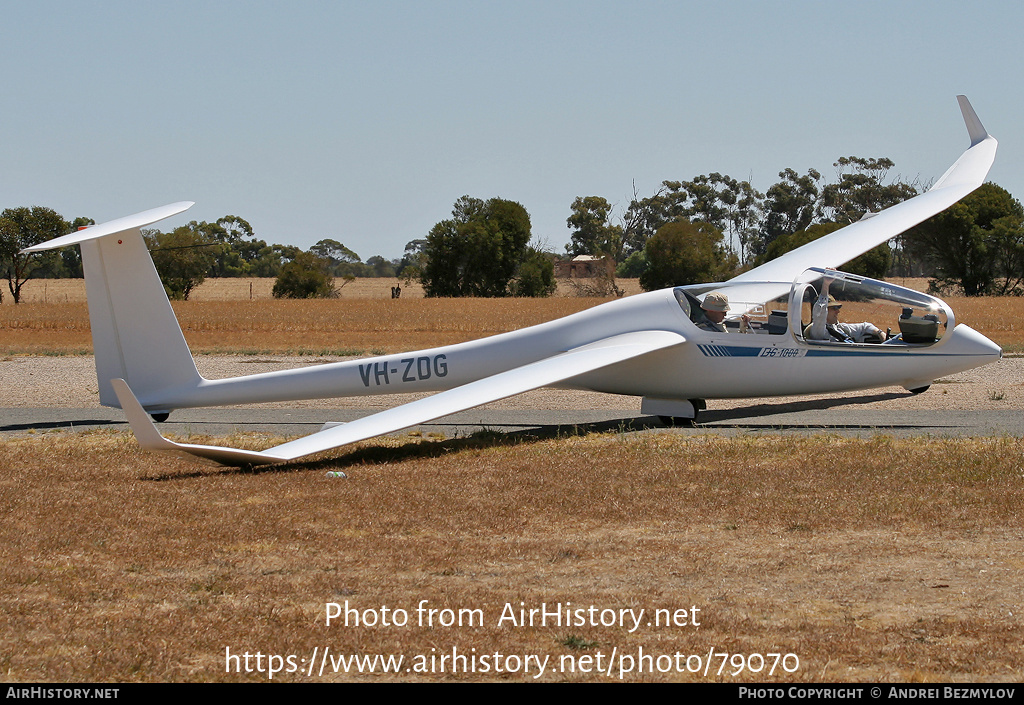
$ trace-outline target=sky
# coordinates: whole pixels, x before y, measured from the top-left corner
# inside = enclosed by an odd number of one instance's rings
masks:
[[[687,180],[713,171],[748,180],[763,193],[786,167],[834,178],[833,162],[840,156],[889,157],[897,164],[892,174],[926,183],[938,178],[970,143],[954,96],[965,93],[1001,148],[989,178],[1022,199],[1021,138],[1024,3],[887,0],[751,2],[625,1],[400,1],[132,0],[0,0],[0,59],[5,84],[0,109],[0,207],[50,206],[68,219],[86,215],[98,223],[183,199],[197,202],[190,211],[156,225],[165,231],[193,220],[213,221],[229,213],[247,219],[260,239],[307,248],[324,237],[340,241],[363,257],[400,258],[407,242],[424,237],[462,195],[519,201],[530,214],[536,243],[564,252],[571,204],[577,196],[604,196],[620,216],[634,196],[650,197],[664,180]]]

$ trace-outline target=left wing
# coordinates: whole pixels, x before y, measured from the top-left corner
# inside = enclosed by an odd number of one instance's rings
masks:
[[[687,340],[677,333],[654,330],[622,334],[572,349],[566,352],[378,413],[258,452],[214,446],[178,443],[167,440],[161,435],[124,380],[115,378],[111,382],[136,437],[142,447],[149,450],[179,451],[210,459],[226,465],[260,465],[287,461],[405,428],[527,391],[549,385],[657,350],[681,344]]]

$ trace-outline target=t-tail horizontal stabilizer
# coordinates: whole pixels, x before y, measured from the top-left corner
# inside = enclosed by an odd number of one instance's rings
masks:
[[[144,449],[185,452],[231,466],[271,464],[291,460],[399,430],[517,394],[553,384],[617,363],[661,349],[685,343],[685,337],[669,331],[640,331],[611,337],[570,350],[566,352],[378,413],[258,452],[211,446],[177,443],[167,440],[161,435],[124,380],[115,378],[111,383],[138,441]]]
[[[21,251],[28,253],[59,248],[94,240],[111,235],[144,227],[181,213],[193,206],[195,202],[187,201],[181,201],[92,226],[85,227],[73,233],[26,248]]]

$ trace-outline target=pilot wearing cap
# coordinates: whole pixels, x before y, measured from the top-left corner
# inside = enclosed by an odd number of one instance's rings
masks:
[[[804,331],[805,337],[811,340],[842,342],[885,342],[887,334],[869,322],[853,323],[840,323],[839,318],[842,306],[828,291],[832,279],[825,279],[823,285],[821,294],[816,301],[812,309],[812,322]]]
[[[723,292],[714,291],[707,294],[701,304],[704,315],[703,319],[697,324],[699,329],[724,333],[728,332],[723,322],[729,309],[729,299]],[[748,332],[749,317],[745,313],[742,317],[741,332]]]

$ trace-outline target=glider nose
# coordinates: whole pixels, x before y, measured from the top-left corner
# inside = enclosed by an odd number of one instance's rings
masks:
[[[958,324],[953,332],[954,337],[952,342],[956,343],[956,352],[961,355],[967,355],[977,359],[977,365],[987,364],[999,360],[1002,356],[1002,349],[995,343],[982,334],[966,325]]]

